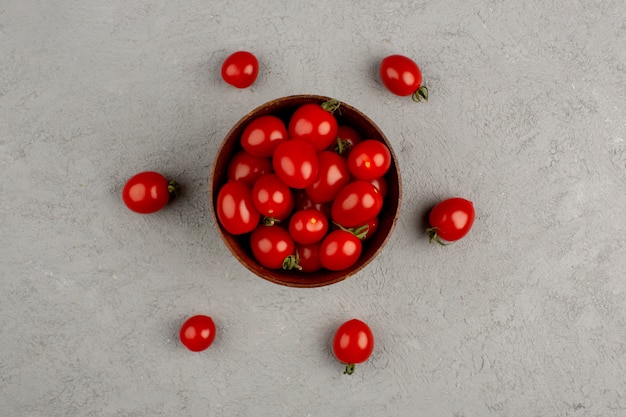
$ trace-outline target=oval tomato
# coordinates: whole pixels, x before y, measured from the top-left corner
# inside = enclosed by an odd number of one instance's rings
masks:
[[[357,144],[349,153],[347,161],[349,170],[355,178],[366,180],[373,180],[384,176],[391,166],[391,154],[389,148],[382,142],[372,139],[368,139]]]
[[[389,91],[399,96],[407,96],[412,95],[415,101],[420,101],[421,99],[428,100],[428,92],[426,87],[421,86],[422,82],[422,74],[420,69],[416,63],[411,59],[405,56],[399,55],[390,55],[383,59],[380,66],[380,77],[382,82]]]
[[[278,269],[282,268],[285,261],[290,257],[294,255],[295,247],[295,243],[287,231],[281,227],[274,225],[270,226],[264,225],[260,225],[251,233],[250,238],[251,250],[256,260],[265,267],[271,269]]]
[[[293,196],[290,188],[280,180],[278,176],[270,173],[262,176],[256,181],[252,189],[252,198],[255,206],[262,215],[278,220],[283,220],[287,218],[291,212],[294,206]]]
[[[161,173],[150,171],[145,171],[137,174],[130,178],[125,185],[122,191],[122,198],[126,206],[131,210],[137,213],[146,214],[157,212],[167,205],[171,198],[175,197],[177,190],[177,184],[173,181],[168,181]]]
[[[237,51],[226,58],[221,69],[221,75],[225,82],[238,88],[246,88],[252,85],[256,79],[258,74],[259,66],[257,58],[252,53],[245,51]]]
[[[322,212],[314,209],[295,211],[289,222],[289,232],[295,242],[302,244],[308,244],[317,242],[322,240],[329,229],[329,225],[328,220]]]
[[[320,246],[319,258],[321,263],[324,268],[334,271],[338,271],[346,269],[354,265],[360,257],[362,250],[362,241],[352,233],[345,230],[339,229],[331,232],[325,237]]]
[[[302,139],[310,143],[316,151],[320,151],[329,147],[337,138],[338,123],[332,113],[323,109],[319,104],[309,103],[301,106],[294,112],[289,122],[288,129],[290,139]]]
[[[323,151],[318,154],[318,174],[314,182],[305,189],[311,200],[316,203],[322,203],[332,201],[343,187],[349,183],[351,178],[349,169],[346,160],[336,153],[329,151]]]
[[[444,200],[437,204],[431,211],[429,215],[429,221],[430,227],[426,229],[430,237],[430,241],[435,241],[441,244],[447,244],[444,242],[454,242],[464,237],[470,230],[473,224],[475,217],[475,210],[472,202],[462,198],[455,197]]]
[[[345,374],[351,375],[354,371],[355,365],[366,361],[372,354],[374,347],[374,338],[373,333],[368,325],[362,321],[357,319],[352,319],[342,324],[336,331],[333,341],[333,352],[338,361],[346,365]]]
[[[371,218],[378,216],[383,206],[383,199],[379,190],[369,182],[360,180],[349,183],[341,190],[336,197],[332,205],[331,211],[333,221],[344,227],[355,227],[363,225]]]
[[[242,182],[234,180],[230,180],[219,189],[216,207],[216,211],[219,222],[229,233],[237,235],[247,233],[253,230],[258,224],[260,219],[260,215],[253,202],[250,188]]]
[[[288,136],[286,127],[283,121],[278,117],[271,115],[265,115],[254,119],[247,125],[242,134],[240,141],[243,149],[252,155],[262,157],[271,157],[280,142],[287,140]]]
[[[251,187],[252,187],[258,178],[263,175],[272,172],[272,164],[270,158],[260,157],[254,156],[243,150],[236,153],[231,160],[227,168],[227,178],[230,180],[238,180]]]
[[[216,327],[211,317],[203,315],[197,315],[187,319],[182,325],[179,333],[179,337],[182,344],[192,351],[197,352],[205,350],[213,343],[216,332]]]
[[[319,164],[316,151],[310,143],[302,139],[291,139],[280,143],[276,148],[272,160],[274,171],[284,183],[293,188],[300,189],[306,188],[314,182],[318,174]]]

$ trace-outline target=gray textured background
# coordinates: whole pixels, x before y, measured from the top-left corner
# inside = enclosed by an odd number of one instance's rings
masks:
[[[307,4],[295,1],[4,0],[0,2],[0,403],[0,416],[428,416],[471,417],[626,416],[626,7],[623,1],[354,1],[321,0]],[[356,276],[331,287],[301,290],[281,287],[256,278],[234,260],[222,244],[210,216],[207,184],[213,157],[225,133],[245,113],[270,99],[302,92],[332,96],[364,111],[386,132],[399,158],[405,195],[397,230],[378,259]],[[156,215],[142,216],[127,211],[119,196],[126,178],[147,168],[158,170],[187,186],[184,197]],[[473,200],[478,211],[475,227],[467,238],[447,248],[431,246],[421,229],[423,216],[436,201],[455,194]],[[332,334],[340,323],[355,316],[369,322],[378,340],[373,357],[351,377],[344,376],[330,349]],[[378,62],[392,52],[411,56],[420,64],[432,98],[426,105],[388,94],[377,78]],[[253,51],[260,59],[260,75],[254,87],[239,91],[222,82],[219,71],[223,58],[239,48]],[[188,352],[177,340],[178,327],[188,315],[211,314],[220,330],[213,347],[199,355]]]

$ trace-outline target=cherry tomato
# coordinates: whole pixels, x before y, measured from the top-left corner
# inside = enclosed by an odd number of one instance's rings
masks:
[[[322,267],[319,257],[320,247],[320,242],[309,244],[300,244],[296,243],[295,250],[296,254],[296,258],[302,272],[314,272],[320,270]]]
[[[317,242],[322,240],[326,234],[329,228],[328,220],[324,214],[318,210],[312,209],[308,209],[306,210],[296,211],[292,216],[289,223],[289,232],[295,242],[302,244],[308,244]]]
[[[179,336],[182,344],[192,351],[197,352],[205,350],[213,343],[216,332],[216,327],[211,317],[203,315],[196,315],[187,319],[181,327]]]
[[[238,88],[246,88],[252,85],[256,79],[258,74],[259,66],[257,58],[252,53],[245,51],[237,51],[226,58],[222,65],[221,72],[222,78],[229,84]]]
[[[332,143],[328,150],[334,151],[340,155],[346,154],[351,150],[353,146],[362,141],[362,137],[360,133],[356,130],[350,126],[346,125],[338,125],[337,138],[336,143]]]
[[[290,188],[280,180],[276,174],[265,174],[256,181],[252,189],[252,198],[255,206],[262,215],[277,220],[283,220],[287,218],[291,212],[294,206],[293,196]]]
[[[348,168],[354,177],[363,180],[373,180],[383,176],[389,169],[391,165],[391,154],[388,147],[382,142],[372,139],[368,139],[357,144],[350,152],[348,156]]]
[[[261,116],[253,120],[247,125],[242,134],[240,141],[243,148],[252,155],[262,157],[271,157],[280,142],[287,140],[288,136],[287,130],[283,121],[277,117],[270,114],[265,116]]]
[[[258,225],[260,218],[260,214],[253,202],[250,188],[242,182],[234,180],[230,180],[220,188],[216,206],[216,211],[219,222],[229,233],[237,235],[247,233],[251,231]]]
[[[294,255],[295,251],[295,244],[292,238],[284,228],[276,225],[269,226],[265,225],[260,225],[251,233],[250,238],[251,250],[256,260],[265,267],[271,269],[280,269],[288,258]]]
[[[235,154],[229,163],[227,170],[227,178],[231,180],[238,180],[251,187],[252,187],[258,178],[263,175],[272,172],[272,164],[270,158],[266,158],[254,156],[243,150]]]
[[[352,233],[346,230],[339,229],[331,232],[325,237],[320,246],[319,258],[323,267],[330,270],[337,271],[347,269],[356,263],[360,256],[362,251],[362,241]]]
[[[280,143],[276,148],[272,160],[274,171],[284,183],[293,188],[300,189],[305,188],[313,183],[318,175],[319,163],[316,151],[310,143],[302,139],[291,139]]]
[[[173,181],[169,181],[161,174],[156,172],[149,171],[139,173],[130,178],[125,185],[122,191],[122,198],[126,206],[131,210],[138,213],[145,214],[153,213],[158,211],[165,207],[170,200],[175,197],[177,190],[177,184]]]
[[[398,55],[390,55],[383,59],[380,66],[380,77],[382,82],[389,91],[399,96],[407,96],[411,95],[415,101],[420,101],[421,99],[428,100],[428,90],[422,85],[422,74],[420,69],[414,61],[406,56]]]
[[[347,365],[344,374],[351,375],[354,371],[355,365],[366,361],[372,354],[374,347],[374,336],[369,326],[361,320],[353,319],[342,324],[336,331],[333,341],[333,352],[338,361]]]
[[[369,182],[360,180],[356,180],[345,186],[337,195],[332,205],[331,211],[333,221],[344,227],[355,227],[363,225],[371,218],[378,216],[383,206],[383,199],[379,190]]]
[[[343,187],[349,183],[351,178],[349,169],[346,160],[335,152],[327,151],[323,151],[318,154],[319,167],[317,176],[315,180],[310,186],[306,187],[306,192],[312,201],[316,203],[322,203],[332,201]]]
[[[444,242],[454,242],[464,237],[470,230],[473,224],[475,217],[475,210],[472,202],[462,198],[455,197],[444,200],[437,204],[431,211],[429,215],[429,221],[430,227],[426,229],[430,237],[430,241],[435,241],[441,244],[447,244]]]
[[[374,218],[368,220],[363,226],[367,226],[365,233],[361,239],[364,242],[368,240],[374,235],[377,230],[379,225],[379,221],[378,217],[374,217]]]
[[[322,106],[312,103],[301,105],[294,113],[289,121],[288,130],[290,139],[303,139],[310,143],[316,151],[320,151],[329,147],[331,143],[336,142],[338,125],[336,120],[332,113],[326,110]]]

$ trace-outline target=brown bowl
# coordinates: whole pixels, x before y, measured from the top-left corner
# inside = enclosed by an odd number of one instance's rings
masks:
[[[235,236],[227,232],[219,223],[215,209],[219,188],[227,182],[227,167],[234,154],[241,150],[240,137],[246,126],[255,118],[266,115],[275,115],[282,119],[287,125],[290,117],[299,106],[309,103],[322,103],[331,99],[327,97],[312,95],[294,95],[273,100],[258,107],[247,114],[235,124],[226,136],[217,153],[211,173],[210,184],[213,217],[224,242],[233,255],[249,270],[260,277],[272,282],[286,286],[307,288],[324,286],[339,282],[357,273],[373,260],[381,250],[389,238],[395,226],[399,213],[401,202],[401,183],[397,160],[391,145],[383,133],[369,118],[353,107],[344,103],[333,113],[339,124],[345,124],[355,128],[366,139],[376,139],[385,143],[392,154],[392,164],[385,178],[388,184],[388,188],[382,211],[379,216],[379,225],[375,234],[364,242],[361,256],[355,265],[342,271],[332,271],[324,269],[314,272],[301,272],[297,270],[274,270],[266,268],[258,263],[253,256],[248,242],[249,234]]]

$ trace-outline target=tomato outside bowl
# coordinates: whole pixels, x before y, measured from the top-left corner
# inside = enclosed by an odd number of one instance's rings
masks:
[[[396,156],[390,143],[378,126],[369,118],[351,105],[341,102],[339,107],[333,114],[340,125],[345,124],[355,129],[365,139],[375,139],[385,143],[391,154],[391,165],[385,176],[387,190],[382,209],[378,217],[379,221],[378,227],[373,236],[363,242],[363,248],[360,258],[353,266],[338,272],[324,269],[314,272],[302,272],[298,270],[269,269],[261,265],[253,256],[249,241],[250,233],[235,235],[228,233],[219,222],[216,209],[219,190],[228,181],[227,174],[228,165],[235,154],[242,150],[240,139],[245,128],[253,120],[261,116],[272,115],[280,118],[288,125],[290,116],[301,106],[309,103],[322,104],[332,98],[315,95],[294,95],[273,100],[262,105],[243,116],[229,131],[218,150],[211,171],[209,185],[211,197],[212,216],[223,242],[237,260],[256,275],[270,282],[290,287],[311,288],[326,286],[340,282],[362,270],[378,255],[391,236],[397,221],[401,204],[401,179]]]

